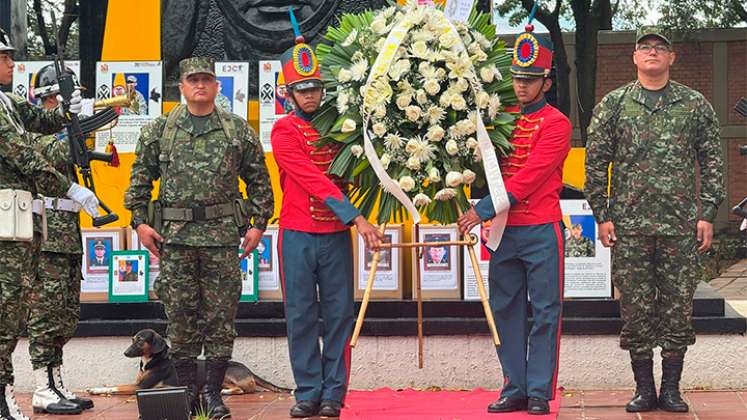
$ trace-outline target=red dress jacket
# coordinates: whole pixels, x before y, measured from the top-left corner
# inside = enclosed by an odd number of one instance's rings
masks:
[[[347,186],[343,179],[327,174],[327,170],[339,150],[339,146],[329,145],[319,148],[313,146],[320,136],[317,130],[307,121],[292,113],[275,122],[271,134],[271,141],[274,157],[279,167],[280,182],[283,193],[279,223],[280,228],[315,233],[328,233],[346,230],[353,219],[361,213],[348,201],[342,191]]]
[[[512,204],[509,210],[507,226],[537,225],[556,222],[563,219],[559,201],[559,196],[563,186],[562,175],[563,164],[570,149],[570,140],[573,128],[567,117],[554,107],[543,101],[523,109],[512,135],[511,142],[514,148],[510,155],[500,160],[503,179]],[[483,198],[476,206],[477,213],[484,219],[492,218],[494,214],[490,196]]]

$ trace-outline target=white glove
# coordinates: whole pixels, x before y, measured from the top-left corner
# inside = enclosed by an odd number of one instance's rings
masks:
[[[82,107],[82,99],[81,94],[79,89],[75,89],[71,95],[69,107],[69,112],[76,114],[80,114]],[[60,104],[64,101],[61,95],[57,95],[57,99]],[[61,105],[58,109],[60,113],[64,113],[63,112]]]
[[[81,205],[84,211],[92,217],[98,217],[99,213],[98,209],[99,205],[99,201],[92,191],[74,182],[70,187],[66,194],[68,198],[72,199]]]

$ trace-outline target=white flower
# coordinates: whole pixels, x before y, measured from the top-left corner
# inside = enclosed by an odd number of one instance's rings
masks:
[[[445,111],[441,108],[437,106],[433,105],[426,110],[426,114],[431,125],[435,125],[439,123],[444,119],[445,115]]]
[[[428,62],[426,61],[421,61],[419,65],[418,66],[418,70],[421,76],[426,79],[431,78],[435,78],[436,72],[436,71],[435,67]]]
[[[386,19],[382,17],[377,17],[371,22],[370,27],[371,30],[378,34],[383,34],[387,32],[389,28],[388,28],[386,23]]]
[[[471,113],[470,116],[467,118],[459,121],[455,124],[460,135],[465,136],[472,134],[476,131],[476,120],[475,122],[474,117]]]
[[[344,68],[343,68],[338,72],[337,79],[338,81],[342,83],[348,82],[353,79],[352,78],[352,73],[351,71]]]
[[[341,44],[341,46],[346,47],[350,46],[354,42],[355,42],[358,35],[358,31],[354,28]]]
[[[447,90],[440,95],[439,99],[439,103],[441,107],[445,108],[451,105],[452,99],[454,95],[452,91],[448,90]]]
[[[349,98],[350,100],[349,95],[348,93],[344,91],[339,91],[338,94],[336,102],[336,106],[339,113],[340,114],[345,114],[348,108]]]
[[[441,47],[446,49],[450,49],[456,45],[459,41],[457,35],[450,31],[439,36],[439,43]]]
[[[452,156],[456,155],[458,153],[459,149],[458,144],[452,139],[446,142],[445,148],[448,154]]]
[[[384,143],[387,148],[394,149],[398,149],[403,145],[404,139],[397,133],[393,133],[385,136]]]
[[[467,48],[467,49],[470,54],[474,54],[478,51],[482,51],[482,49],[478,42],[471,42]]]
[[[377,118],[384,118],[386,115],[387,109],[385,105],[383,104],[379,104],[374,107],[373,111],[373,115]]]
[[[469,82],[465,79],[463,78],[458,78],[454,85],[458,92],[462,93],[467,91],[468,90],[470,86]]]
[[[428,98],[425,90],[419,88],[416,92],[416,100],[418,104],[423,105],[427,103],[428,102]]]
[[[459,78],[470,77],[472,74],[470,68],[472,64],[468,58],[459,58],[453,61],[449,61],[445,64],[450,71],[449,74],[449,78]]]
[[[494,79],[495,73],[494,66],[485,66],[480,69],[480,76],[483,82],[486,83],[491,83]]]
[[[355,121],[349,118],[345,120],[344,121],[341,127],[341,132],[343,133],[347,133],[355,131],[357,125]]]
[[[415,157],[409,157],[407,161],[405,166],[409,169],[415,171],[420,169],[421,163],[419,159]]]
[[[396,7],[392,6],[391,7],[381,10],[381,16],[382,16],[386,19],[391,18],[394,14],[396,11]]]
[[[425,16],[427,7],[416,7],[416,8],[408,10],[404,18],[403,19],[404,23],[411,25],[418,25],[422,21]]]
[[[503,80],[502,74],[501,74],[499,69],[495,68],[494,67],[494,71],[496,80],[500,81]]]
[[[449,187],[456,187],[463,183],[464,180],[461,172],[453,171],[451,171],[447,173],[445,180],[445,184]]]
[[[405,74],[409,72],[411,64],[409,60],[405,59],[399,60],[394,62],[391,66],[389,70],[389,75],[391,79],[397,81]]]
[[[351,148],[351,152],[356,158],[360,158],[361,155],[363,155],[364,151],[363,147],[359,145],[353,145]]]
[[[445,188],[440,190],[435,194],[434,198],[437,200],[442,201],[446,201],[451,199],[455,197],[456,196],[456,192],[454,189],[450,188]]]
[[[412,96],[415,92],[415,90],[409,82],[409,81],[405,80],[401,80],[397,83],[397,87],[399,91],[398,93],[399,95],[403,95],[408,94]]]
[[[477,32],[474,32],[473,35],[476,42],[478,42],[483,49],[489,49],[491,44],[489,40],[481,33]]]
[[[490,95],[484,91],[481,90],[476,96],[475,99],[476,106],[482,109],[488,107],[490,100]]]
[[[496,116],[501,104],[500,96],[496,94],[494,94],[490,96],[490,98],[488,108],[488,114],[490,118],[494,118]]]
[[[382,37],[377,41],[376,40],[375,49],[378,51],[380,51],[383,47],[385,45],[386,39]]]
[[[396,103],[397,107],[401,110],[403,110],[411,104],[412,99],[412,95],[410,94],[399,94],[396,99]]]
[[[447,74],[445,69],[439,67],[438,69],[437,67],[435,74],[435,78],[438,80],[443,80],[446,78]]]
[[[382,165],[385,169],[387,169],[391,161],[391,160],[390,156],[386,153],[385,153],[380,157],[380,161]]]
[[[471,184],[475,181],[476,177],[476,174],[472,171],[468,169],[465,169],[462,173],[463,178],[463,182],[466,184]]]
[[[408,106],[404,109],[407,119],[412,122],[416,122],[420,117],[421,113],[421,108],[415,105],[412,105]]]
[[[373,124],[372,129],[375,135],[379,137],[381,137],[386,133],[387,129],[385,124],[381,122],[376,122],[378,123]]]
[[[427,42],[432,41],[435,37],[434,33],[430,31],[426,30],[416,30],[411,33],[411,38],[413,42],[419,42],[417,41]]]
[[[399,179],[399,185],[402,190],[406,192],[408,192],[412,190],[415,186],[415,182],[413,178],[409,176],[403,176],[403,177]]]
[[[409,153],[412,157],[416,157],[422,162],[426,162],[435,158],[436,146],[421,138],[417,137],[409,140],[404,150]]]
[[[429,181],[433,183],[440,182],[441,178],[440,173],[438,169],[434,167],[430,169],[428,173],[428,177]]]
[[[473,137],[469,137],[466,142],[466,147],[470,149],[475,149],[478,145],[479,144],[477,140]]]
[[[423,88],[429,95],[434,96],[440,91],[441,87],[437,80],[435,79],[428,79],[423,83]]]
[[[431,203],[432,200],[426,195],[422,193],[418,193],[413,199],[413,203],[416,207],[420,207],[425,206]]]
[[[487,54],[484,51],[480,50],[478,51],[472,55],[470,57],[473,62],[484,62],[488,58]]]
[[[367,60],[363,59],[358,61],[357,61],[351,66],[350,70],[352,74],[352,80],[359,81],[363,80],[367,74],[369,66]]]
[[[370,90],[367,90],[363,97],[365,107],[370,110],[375,108],[377,105],[381,105],[389,102],[393,93],[393,91],[385,75],[373,80],[370,85]]]
[[[414,42],[411,47],[411,51],[414,56],[418,58],[424,59],[427,57],[428,53],[428,49],[426,43],[422,41],[417,41],[419,42]]]
[[[467,105],[466,101],[463,96],[459,95],[455,95],[451,97],[451,102],[450,104],[453,109],[458,111],[467,109]]]
[[[445,134],[445,130],[441,126],[437,125],[433,125],[429,127],[429,128],[426,134],[426,139],[432,142],[438,142],[443,139]]]

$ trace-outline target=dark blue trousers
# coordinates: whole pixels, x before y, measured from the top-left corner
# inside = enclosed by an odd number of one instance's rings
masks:
[[[489,283],[490,303],[502,344],[497,351],[504,375],[504,383],[501,395],[518,398],[534,397],[549,400],[554,399],[557,378],[563,282],[564,235],[561,222],[548,224],[524,226],[507,226],[499,248],[491,255],[489,267]],[[532,307],[533,323],[530,331],[528,324],[527,306]]]
[[[310,400],[328,400],[343,401],[347,390],[350,370],[350,339],[352,334],[354,318],[353,295],[353,266],[352,243],[349,230],[326,234],[319,234],[280,229],[278,245],[285,304],[285,310],[291,367],[296,384],[295,397],[297,401]],[[321,335],[324,349],[320,350],[319,339]]]

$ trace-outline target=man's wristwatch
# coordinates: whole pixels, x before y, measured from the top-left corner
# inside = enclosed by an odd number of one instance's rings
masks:
[[[131,222],[131,226],[133,229],[137,229],[138,226],[142,224],[145,224],[145,219],[144,219],[141,217],[133,216]]]

